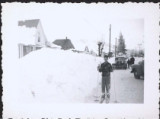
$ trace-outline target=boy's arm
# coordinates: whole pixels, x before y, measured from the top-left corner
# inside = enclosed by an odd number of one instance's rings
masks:
[[[110,66],[110,72],[113,72],[113,69],[111,63]]]
[[[98,64],[97,70],[100,72],[102,72],[101,63],[99,66]]]

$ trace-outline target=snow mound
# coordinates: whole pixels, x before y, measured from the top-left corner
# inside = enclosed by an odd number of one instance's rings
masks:
[[[135,64],[137,64],[145,58],[142,57],[135,57]]]
[[[18,97],[19,97],[18,101],[32,102],[37,101],[41,102],[64,103],[85,102],[85,98],[90,95],[92,91],[97,85],[97,81],[101,81],[97,77],[99,74],[97,70],[98,63],[99,64],[102,60],[102,58],[98,58],[91,55],[79,53],[75,53],[71,51],[67,51],[56,49],[43,48],[43,49],[32,52],[20,59],[18,65],[19,73],[17,82],[20,86],[16,88],[19,92]]]

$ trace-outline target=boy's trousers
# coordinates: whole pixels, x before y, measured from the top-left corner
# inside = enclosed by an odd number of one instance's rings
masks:
[[[102,76],[102,85],[101,83],[102,87],[101,85],[102,89],[102,93],[105,94],[105,89],[107,94],[108,92],[109,94],[110,84],[110,75],[106,75],[108,76]]]

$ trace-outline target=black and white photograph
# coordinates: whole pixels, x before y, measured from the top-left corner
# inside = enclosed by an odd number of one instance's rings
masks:
[[[60,4],[54,3],[2,3],[2,63],[3,75],[2,79],[3,93],[3,118],[39,118],[50,119],[60,118],[61,113],[63,118],[94,119],[102,119],[107,118],[116,119],[120,119],[124,118],[128,119],[158,119],[158,99],[159,101],[158,84],[159,76],[158,72],[159,64],[158,47],[159,41],[157,40],[159,36],[158,21],[160,17],[158,14],[159,10],[159,4],[144,3],[138,4],[131,3],[119,4],[114,3],[110,4],[101,3],[95,4],[77,3],[64,3]]]

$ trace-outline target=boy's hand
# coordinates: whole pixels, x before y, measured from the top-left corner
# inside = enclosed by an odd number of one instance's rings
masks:
[[[101,65],[100,63],[97,68],[98,71],[100,71]]]
[[[97,69],[99,72],[99,68],[100,68],[98,64]]]

